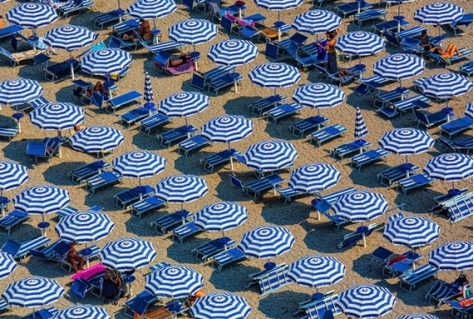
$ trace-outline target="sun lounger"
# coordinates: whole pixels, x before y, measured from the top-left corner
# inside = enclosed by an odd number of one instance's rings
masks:
[[[260,291],[259,298],[262,298],[272,293],[281,288],[294,282],[287,276],[288,270],[288,265],[278,268],[276,268],[272,271],[266,273],[262,276],[258,278],[258,283]]]
[[[131,215],[136,218],[140,219],[144,213],[164,207],[167,207],[166,202],[159,198],[155,195],[151,196],[149,196],[139,201],[134,203],[130,206],[131,210]]]
[[[310,140],[309,138],[310,143],[316,143],[318,147],[322,145],[321,144],[337,137],[342,136],[343,133],[347,131],[347,128],[339,124],[333,124],[335,125],[328,126],[321,129],[309,135]]]
[[[55,316],[59,311],[57,308],[53,307],[48,307],[42,309],[36,310],[29,314],[20,318],[21,319],[50,319],[55,317]]]
[[[35,56],[43,52],[43,50],[30,50],[12,53],[2,47],[0,47],[0,55],[3,56],[8,59],[12,66],[15,67],[19,65],[22,61],[33,60]]]
[[[185,239],[200,233],[203,232],[203,229],[199,227],[192,221],[187,223],[186,223],[172,230],[172,240],[177,240],[181,245]]]
[[[454,119],[449,122],[445,123],[440,126],[439,136],[447,135],[448,140],[449,139],[454,136],[461,133],[465,132],[467,130],[472,128],[473,124],[473,119],[468,116],[462,116],[464,117]]]
[[[234,72],[235,68],[234,66],[219,66],[217,67],[212,69],[201,74],[205,81],[206,85],[211,81],[219,78],[223,76],[231,73]]]
[[[284,199],[284,205],[285,205],[293,200],[293,199],[308,196],[312,194],[304,192],[297,191],[290,187],[282,188],[276,187],[275,190],[280,196],[280,198]]]
[[[381,265],[382,266],[386,265],[387,263],[391,258],[396,256],[394,252],[382,246],[378,246],[371,254],[372,260]]]
[[[427,30],[423,27],[419,26],[416,26],[399,32],[395,32],[394,35],[401,40],[404,38],[411,37],[416,37],[420,35],[422,31]]]
[[[453,30],[455,36],[461,35],[465,33],[464,32],[461,28],[462,27],[468,28],[473,22],[473,13],[465,13],[461,18],[461,19],[454,21],[450,24],[449,25]]]
[[[102,30],[106,24],[107,24],[118,21],[118,20],[122,19],[128,15],[128,12],[121,9],[115,9],[117,10],[113,10],[103,13],[102,13],[94,17],[94,27],[95,27]]]
[[[279,48],[280,52],[288,48],[293,44],[298,48],[304,45],[305,45],[306,41],[307,41],[308,37],[298,32],[296,32],[288,38],[285,39],[281,41],[277,41],[273,43]]]
[[[343,18],[353,15],[361,11],[364,11],[372,8],[373,6],[368,3],[364,1],[353,1],[355,2],[345,3],[338,5],[334,8],[336,12],[342,14]]]
[[[273,174],[258,180],[245,184],[240,180],[233,175],[229,175],[231,183],[236,187],[241,190],[248,195],[253,194],[254,198],[261,196],[263,192],[273,189],[278,186],[283,179],[276,174]]]
[[[158,296],[147,291],[148,290],[144,290],[135,296],[127,300],[123,305],[124,306],[123,310],[125,314],[131,317],[136,318],[140,318],[148,313],[147,309],[151,306],[158,300]]]
[[[197,132],[197,128],[191,125],[185,125],[175,128],[171,129],[160,134],[156,137],[160,140],[161,145],[165,146],[169,148],[171,144],[190,137],[191,136],[196,132]]]
[[[19,132],[19,128],[17,127],[1,127],[0,125],[0,137],[6,137],[10,142]]]
[[[173,40],[168,40],[170,41],[161,42],[154,44],[146,45],[145,47],[153,57],[160,52],[163,51],[167,52],[172,51],[180,51],[184,44]]]
[[[404,20],[392,20],[381,22],[378,23],[373,25],[374,32],[375,31],[379,31],[382,35],[384,31],[390,31],[398,29],[399,22],[401,28],[405,27],[405,26],[409,25],[409,22],[403,19]]]
[[[332,214],[330,211],[332,204],[328,202],[324,199],[314,199],[311,203],[316,210],[318,214],[318,219],[320,219],[320,214],[322,214],[328,218],[331,224],[335,227],[336,231],[340,229],[340,227],[349,223],[349,221],[341,217],[336,214]]]
[[[212,240],[210,240],[198,246],[191,251],[194,253],[197,259],[201,261],[201,262],[205,262],[215,255],[221,252],[232,248],[236,245],[235,241],[228,237],[223,237]]]
[[[243,76],[237,72],[233,72],[235,73],[225,74],[225,75],[215,79],[210,80],[208,84],[208,89],[209,93],[216,95],[218,94],[219,90],[231,86],[236,85],[243,80]]]
[[[108,172],[103,172],[94,176],[91,177],[85,180],[86,184],[86,190],[88,187],[90,194],[94,194],[97,189],[112,186],[116,184],[121,182],[122,176],[119,174],[115,172],[111,171],[106,171]]]
[[[309,131],[316,129],[319,130],[321,126],[322,125],[329,120],[327,118],[323,116],[316,115],[318,116],[314,116],[303,119],[291,125],[290,126],[290,131],[291,129],[293,135],[297,136],[302,137]]]
[[[12,239],[8,238],[2,247],[1,250],[10,254],[15,259],[21,259],[27,256],[31,249],[38,249],[47,245],[50,241],[50,239],[46,237],[40,235],[21,242],[16,241]]]
[[[109,40],[108,47],[110,48],[129,49],[136,50],[138,47],[139,42],[137,40],[136,42],[132,41],[127,41],[117,37],[113,36],[111,36]]]
[[[382,269],[382,274],[388,277],[393,278],[400,275],[403,275],[409,272],[413,269],[413,265],[423,257],[421,255],[412,251],[408,251],[400,255],[393,256],[387,261]]]
[[[451,65],[453,63],[463,59],[467,58],[473,54],[472,50],[468,48],[459,48],[459,51],[461,55],[456,54],[451,58],[444,58],[440,55],[432,52],[429,52],[429,56],[436,62],[436,65],[439,65],[441,63],[445,64],[447,66]]]
[[[193,136],[183,141],[178,144],[178,152],[179,154],[182,150],[186,157],[188,156],[190,152],[196,151],[200,149],[210,145],[210,141],[202,135],[198,133],[198,135]]]
[[[43,74],[44,79],[48,80],[49,79],[52,81],[58,81],[66,78],[70,76],[71,76],[71,65],[72,63],[73,67],[74,70],[78,70],[80,66],[79,61],[77,60],[72,60],[72,61],[68,59],[68,60],[49,66],[43,69],[44,73]]]
[[[120,36],[125,33],[132,31],[138,28],[140,24],[139,18],[132,18],[134,19],[129,19],[116,24],[111,27],[114,34],[118,36]]]
[[[15,35],[20,32],[23,31],[24,28],[21,26],[12,24],[12,25],[7,26],[0,29],[0,40],[4,38],[8,38]]]
[[[107,101],[108,103],[107,109],[111,108],[112,112],[110,113],[115,113],[115,110],[130,103],[137,102],[135,103],[140,103],[141,98],[142,94],[137,91],[133,90],[128,92],[112,98]]]
[[[129,129],[132,124],[134,124],[156,113],[156,109],[151,109],[147,107],[139,107],[137,108],[129,111],[125,113],[120,115],[121,123],[125,122],[128,126]]]
[[[385,36],[386,42],[387,42],[396,47],[400,47],[401,45],[401,39],[400,39],[397,37],[395,32],[390,32],[392,31],[385,30],[383,33],[384,38]]]
[[[394,102],[395,101],[399,100],[403,100],[408,96],[409,92],[409,90],[403,87],[399,87],[395,89],[390,91],[384,92],[378,92],[377,94],[373,94],[374,99],[373,104],[373,106],[377,106],[378,102],[382,105],[379,107],[385,107],[389,104]]]
[[[382,184],[387,186],[391,186],[395,182],[408,176],[416,172],[420,168],[410,163],[404,163],[393,167],[386,169],[378,174],[377,177],[380,178]]]
[[[333,318],[338,315],[342,313],[342,309],[335,303],[338,299],[338,294],[327,294],[323,298],[312,301],[305,310],[306,315],[300,319],[315,319],[313,318],[328,319]]]
[[[97,161],[87,164],[81,166],[68,173],[68,174],[71,178],[71,180],[80,183],[85,179],[86,179],[101,172],[104,169],[110,166],[110,164],[102,160],[97,160]]]
[[[371,10],[366,10],[362,12],[354,14],[353,17],[354,17],[353,24],[360,28],[361,27],[363,22],[366,21],[377,19],[385,19],[388,14],[387,10],[381,9],[369,9]]]
[[[345,143],[335,147],[335,148],[331,150],[331,155],[336,159],[338,158],[342,160],[344,156],[352,154],[357,152],[361,152],[371,145],[371,143],[365,140],[361,139],[362,140],[357,140]]]
[[[377,149],[365,151],[363,153],[356,155],[351,158],[351,167],[355,167],[359,172],[363,165],[372,164],[383,159],[390,153],[380,148],[377,148]]]
[[[45,138],[42,142],[28,141],[26,149],[26,155],[30,156],[35,157],[35,163],[38,164],[38,158],[47,158],[47,159],[51,158],[58,153],[60,148],[61,142],[56,138]]]
[[[472,193],[465,196],[460,197],[455,200],[453,204],[447,207],[447,211],[449,219],[453,224],[464,219],[472,215],[473,215],[473,204]]]
[[[34,99],[27,102],[28,105],[35,109],[45,104],[50,103],[45,97],[41,96],[39,97]],[[28,107],[22,109],[24,112],[27,108],[28,110]]]
[[[329,56],[325,55],[321,58],[316,55],[305,56],[301,56],[295,55],[297,56],[293,56],[295,60],[297,63],[297,67],[303,70],[303,71],[307,71],[309,67],[327,63],[328,57]]]
[[[421,173],[423,174],[418,174],[403,178],[396,183],[398,183],[397,188],[400,188],[403,194],[406,195],[407,192],[411,190],[419,188],[428,186],[432,184],[434,180],[429,176],[427,174]]]
[[[443,109],[439,111],[432,113],[424,112],[420,111],[417,109],[413,109],[414,116],[417,123],[417,128],[420,124],[424,125],[426,129],[430,128],[430,127],[439,125],[440,124],[449,120],[449,119],[454,117],[455,115],[452,111]]]
[[[451,307],[451,314],[454,318],[465,319],[469,319],[472,314],[473,310],[473,298],[472,296],[470,297],[464,298],[460,300],[445,300],[446,304]]]
[[[418,284],[425,280],[437,275],[439,269],[429,264],[426,264],[412,271],[408,272],[404,274],[399,277],[400,281],[400,288],[401,288],[409,292],[411,292],[416,286]]]
[[[29,219],[29,214],[21,210],[15,209],[7,214],[7,215],[1,218],[0,219],[0,228],[4,229],[7,233],[7,236],[9,236],[12,229],[16,226],[18,226],[23,223],[27,220]]]
[[[473,140],[472,136],[464,135],[461,136],[453,139],[447,139],[443,137],[439,137],[437,140],[441,142],[444,145],[448,147],[450,151],[457,152],[463,152],[467,153],[472,152],[473,148]]]
[[[278,106],[279,104],[287,99],[287,97],[279,94],[275,95],[273,95],[268,97],[262,98],[256,101],[251,103],[248,108],[251,108],[251,112],[259,116],[263,116],[261,115],[270,108]]]
[[[462,65],[458,68],[458,72],[467,76],[470,77],[473,75],[473,61],[471,60]]]
[[[73,280],[71,288],[71,292],[80,297],[84,298],[89,291],[96,296],[101,297],[102,289],[102,283],[104,279],[105,275],[105,267],[101,264],[97,264],[83,271],[79,272],[71,277]]]
[[[340,87],[343,84],[347,84],[351,82],[357,77],[361,75],[366,69],[365,70],[365,65],[361,64],[344,70],[350,73],[350,75],[344,76],[342,77],[338,76],[339,72],[334,74],[330,74],[326,69],[317,65],[315,65],[315,69],[321,73],[322,75],[330,80],[330,83],[337,82]]]
[[[196,68],[194,61],[189,59],[184,63],[178,66],[171,66],[169,61],[173,59],[173,55],[165,51],[159,51],[154,58],[155,69],[162,70],[167,73],[173,75],[178,75],[186,73],[194,72]]]
[[[263,114],[265,116],[267,121],[273,124],[276,124],[278,120],[287,117],[292,116],[296,114],[304,107],[299,104],[295,103],[291,103],[293,104],[284,104],[277,106],[274,108],[268,111]]]
[[[231,161],[231,160],[238,151],[234,149],[227,149],[214,154],[213,154],[199,161],[203,164],[204,169],[212,173],[214,169],[215,166],[219,165],[224,164]]]
[[[154,191],[152,187],[148,185],[141,185],[121,192],[113,196],[116,200],[116,204],[119,208],[124,209],[134,203],[142,200],[153,195]]]
[[[416,107],[420,107],[424,108],[430,105],[426,103],[430,101],[426,96],[419,94],[415,95],[407,98],[406,99],[394,102],[390,108],[390,106],[386,106],[378,109],[378,113],[379,112],[390,118],[396,116],[394,115],[400,114],[400,116],[405,113],[415,108]]]
[[[219,271],[222,271],[223,268],[234,263],[236,263],[242,260],[246,259],[246,257],[244,253],[237,247],[224,251],[219,253],[210,258],[211,263],[212,261],[212,266]]]
[[[163,114],[159,113],[156,113],[140,121],[140,132],[144,132],[148,135],[150,135],[151,134],[153,130],[165,125],[171,121],[169,117]]]
[[[58,14],[60,16],[63,18],[67,18],[69,14],[80,11],[87,10],[87,9],[92,10],[91,8],[94,4],[95,3],[89,0],[74,0],[73,2],[69,2],[66,4],[57,8]]]
[[[447,300],[453,299],[460,296],[461,293],[459,285],[458,287],[455,282],[449,283],[439,280],[437,280],[427,293],[425,296],[425,299],[428,299],[429,302],[435,301],[435,308],[438,308]]]
[[[163,216],[154,221],[152,225],[156,231],[162,234],[166,234],[169,230],[179,225],[183,225],[192,218],[192,214],[184,209],[179,211],[169,214]]]

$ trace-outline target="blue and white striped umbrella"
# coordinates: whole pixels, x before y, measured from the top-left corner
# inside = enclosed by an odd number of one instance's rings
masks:
[[[230,40],[225,40],[211,46],[208,52],[207,57],[215,63],[221,65],[239,66],[248,63],[252,61],[257,57],[258,53],[258,48],[251,42],[247,40],[229,39]]]
[[[345,93],[340,89],[336,86],[330,84],[322,83],[313,83],[305,85],[299,87],[294,91],[293,98],[300,105],[318,109],[318,115],[321,108],[330,108],[339,105],[344,101],[345,97]]]
[[[219,202],[207,205],[197,212],[194,219],[195,224],[206,231],[222,231],[232,229],[238,227],[248,219],[248,212],[247,208],[232,202]]]
[[[161,268],[148,274],[145,279],[145,289],[158,297],[165,297],[174,299],[185,298],[193,294],[197,291],[202,288],[204,284],[202,275],[190,267],[169,265]]]
[[[294,281],[300,285],[319,288],[320,287],[328,286],[336,283],[343,279],[346,271],[345,265],[335,258],[328,256],[315,255],[311,256],[305,256],[297,260],[289,265],[288,276]]]
[[[208,187],[205,180],[195,175],[173,175],[175,176],[164,177],[156,186],[155,191],[158,197],[168,202],[175,203],[182,203],[182,204],[196,200],[202,197],[208,193]]]
[[[30,121],[37,127],[48,130],[59,130],[69,129],[85,121],[85,116],[82,108],[72,103],[64,102],[53,102],[51,103],[44,104],[39,107],[34,109],[30,114]]]
[[[437,316],[425,314],[411,314],[409,315],[403,315],[396,318],[398,319],[439,319]]]
[[[157,254],[151,242],[150,242],[136,238],[123,238],[107,243],[99,253],[102,264],[107,268],[111,269],[115,269],[120,272],[134,270],[138,269],[147,265],[157,256]]]
[[[16,188],[24,184],[29,178],[28,172],[26,167],[20,164],[16,163],[12,161],[0,161],[0,195],[1,197],[4,190],[8,190]]]
[[[388,289],[383,287],[372,285],[356,285],[340,293],[336,305],[340,307],[342,311],[345,315],[360,318],[369,318],[380,317],[392,311],[396,302],[396,297],[392,295]]]
[[[138,0],[130,6],[127,10],[132,17],[147,19],[154,19],[164,17],[169,15],[177,10],[177,7],[174,1],[166,0]]]
[[[295,8],[299,6],[303,3],[303,0],[255,0],[255,4],[260,7],[266,9],[274,11],[278,11],[278,19],[276,20],[280,21],[280,11],[282,10],[286,10]]]
[[[135,178],[139,178],[139,184],[141,184],[141,178],[145,178],[155,176],[164,170],[166,165],[166,159],[151,151],[137,150],[139,151],[130,151],[123,154],[116,158],[112,162],[113,170],[125,177]]]
[[[451,153],[447,154],[442,154],[435,157],[429,160],[428,161],[425,166],[424,171],[426,173],[431,177],[437,179],[445,181],[451,181],[454,185],[454,181],[459,181],[473,176],[473,160],[472,156],[463,154],[455,153]]]
[[[49,304],[58,300],[64,293],[64,289],[56,280],[38,277],[27,277],[11,283],[7,286],[2,294],[2,296],[8,304],[12,306],[29,307],[37,307]]]
[[[212,293],[197,299],[190,309],[191,316],[195,319],[213,319],[217,318],[234,319],[244,319],[248,317],[251,311],[251,309],[245,298],[231,293],[226,292],[224,293]]]
[[[374,219],[385,213],[389,205],[383,195],[375,192],[367,191],[357,191],[340,196],[334,204],[333,208],[337,215],[347,220],[354,222],[362,222]]]
[[[298,82],[301,78],[301,76],[297,68],[284,63],[266,63],[255,66],[250,72],[249,76],[252,82],[262,87],[273,88],[275,93],[277,88],[279,88],[291,86]]]
[[[130,53],[121,49],[117,48],[103,48],[105,49],[96,50],[85,55],[81,60],[81,70],[92,75],[109,76],[111,73],[120,72],[129,66],[132,61],[132,57]]]
[[[227,143],[230,149],[230,142],[238,141],[243,139],[250,135],[253,131],[253,121],[244,116],[238,115],[221,115],[223,116],[216,117],[212,119],[203,125],[201,129],[202,135],[211,141],[216,142]]]
[[[21,78],[17,78],[0,82],[0,104],[7,104],[13,106],[23,104],[39,97],[43,94],[43,89],[39,83],[34,80]]]
[[[397,53],[399,54],[392,54],[379,60],[375,62],[373,70],[374,74],[375,74],[388,79],[400,81],[400,87],[401,85],[401,80],[409,78],[419,74],[424,71],[425,65],[425,60],[418,56],[414,54]]]
[[[470,91],[473,87],[472,83],[466,76],[456,73],[451,72],[447,73],[442,73],[431,76],[421,83],[420,87],[421,91],[428,96],[434,97],[438,99],[449,99],[458,96],[462,95]]]
[[[0,252],[0,279],[4,279],[8,277],[16,270],[17,266],[17,264],[12,255],[6,252]]]
[[[61,310],[54,315],[52,319],[92,319],[90,318],[99,319],[112,319],[104,308],[96,306],[90,305],[80,305],[78,306],[74,306],[67,308]]]
[[[385,41],[379,36],[374,33],[370,32],[360,31],[353,31],[345,34],[337,38],[335,48],[345,54],[356,56],[359,56],[359,63],[361,63],[361,57],[371,55],[376,53],[384,49],[385,45]]]
[[[124,138],[120,130],[108,127],[102,126],[91,126],[81,130],[70,137],[69,142],[72,147],[77,150],[82,151],[89,153],[97,153],[99,156],[99,153],[109,151],[115,148],[124,142]]]
[[[145,73],[144,92],[143,99],[145,103],[146,104],[144,105],[153,103],[154,99],[154,97],[151,79],[147,71]]]
[[[406,162],[408,154],[409,155],[422,153],[427,151],[434,145],[434,141],[432,137],[426,132],[422,130],[411,128],[399,128],[387,132],[382,135],[378,142],[379,146],[388,151],[393,153],[402,155],[406,155]]]
[[[408,216],[392,221],[384,226],[383,237],[387,239],[394,244],[406,246],[412,249],[427,245],[438,239],[440,231],[440,227],[429,218],[420,216]]]
[[[75,242],[81,244],[99,240],[109,235],[114,228],[114,224],[107,214],[94,212],[80,212],[61,218],[59,222],[55,227],[56,232],[60,238],[71,242]]]
[[[44,214],[47,214],[57,212],[70,203],[69,192],[61,188],[51,185],[37,185],[39,186],[30,187],[24,190],[13,198],[15,208],[22,210],[30,214],[41,214],[44,221]]]
[[[421,23],[432,25],[440,25],[449,24],[462,18],[464,11],[462,7],[446,2],[438,2],[434,3],[431,3],[422,7],[418,9],[414,12],[414,20]]]
[[[292,24],[293,28],[294,28],[300,32],[305,32],[313,34],[326,32],[334,30],[338,28],[342,21],[342,19],[336,14],[330,11],[324,10],[310,10],[295,17]]]
[[[248,147],[243,156],[246,165],[251,168],[262,171],[274,171],[292,166],[298,154],[294,146],[289,142],[281,140],[264,140]]]
[[[16,6],[11,9],[6,13],[6,17],[9,22],[19,25],[26,28],[35,29],[43,26],[47,26],[51,24],[56,21],[58,17],[55,9],[51,6],[39,3],[23,3]]]
[[[465,115],[469,116],[472,120],[473,116],[473,102],[469,102],[466,106],[465,111]]]
[[[358,106],[356,109],[355,129],[354,132],[354,137],[360,140],[361,139],[368,134],[368,130],[363,119],[362,114]]]
[[[466,241],[455,241],[440,246],[431,251],[429,255],[429,264],[434,266],[441,270],[456,270],[461,271],[473,268],[473,253],[472,242]]]
[[[217,36],[217,26],[208,20],[200,19],[187,19],[179,22],[170,27],[168,33],[169,38],[177,42],[194,45],[194,52],[196,44],[208,42]]]
[[[333,165],[324,163],[314,163],[302,166],[292,171],[288,183],[289,186],[295,190],[306,193],[317,193],[323,190],[329,189],[337,184],[342,175]]]
[[[294,237],[288,229],[276,226],[261,226],[253,229],[245,233],[244,233],[238,246],[247,256],[263,259],[269,259],[283,254],[289,251],[292,247],[295,241]]]
[[[195,114],[201,112],[209,106],[210,101],[209,97],[201,93],[195,92],[181,92],[170,95],[159,103],[159,112],[163,113],[169,117],[185,117],[186,123],[187,125],[187,116]]]

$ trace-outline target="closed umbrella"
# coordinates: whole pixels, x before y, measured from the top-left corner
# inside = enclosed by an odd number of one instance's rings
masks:
[[[194,319],[212,319],[216,318],[237,319],[244,319],[248,317],[251,311],[251,309],[245,298],[231,293],[226,292],[224,293],[213,293],[197,299],[190,309],[190,313]]]
[[[362,138],[368,134],[368,130],[363,119],[362,114],[358,106],[356,109],[356,117],[355,124],[354,137],[360,141],[361,141]]]
[[[148,72],[145,72],[144,92],[143,98],[146,106],[147,104],[152,104],[154,107],[153,100],[154,102],[154,97],[152,85],[150,76],[149,76]]]

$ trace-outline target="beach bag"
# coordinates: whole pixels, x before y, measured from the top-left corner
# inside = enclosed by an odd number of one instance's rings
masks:
[[[118,286],[114,283],[111,281],[107,279],[105,279],[103,283],[102,292],[105,299],[114,299],[118,297],[120,292],[120,290]]]

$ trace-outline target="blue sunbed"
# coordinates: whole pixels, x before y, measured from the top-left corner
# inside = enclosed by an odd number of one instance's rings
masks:
[[[133,90],[121,95],[120,95],[108,100],[108,108],[112,109],[112,113],[115,113],[115,110],[130,103],[135,102],[139,103],[142,96],[142,94],[137,91]]]

